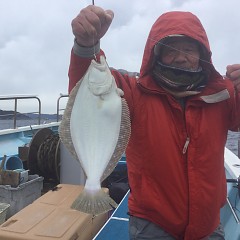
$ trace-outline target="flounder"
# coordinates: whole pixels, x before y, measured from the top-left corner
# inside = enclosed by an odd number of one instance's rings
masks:
[[[114,200],[110,198],[108,194],[103,191],[101,187],[101,182],[113,171],[126,148],[130,135],[131,129],[128,105],[123,97],[123,92],[118,88],[104,57],[100,56],[100,64],[93,59],[83,78],[79,81],[71,92],[59,129],[60,139],[67,148],[80,163],[86,175],[86,183],[82,192],[72,204],[72,208],[90,214],[97,215],[108,211],[117,206]]]

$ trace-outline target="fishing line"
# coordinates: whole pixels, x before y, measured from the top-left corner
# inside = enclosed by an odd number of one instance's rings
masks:
[[[167,47],[176,51],[180,53],[184,53],[184,54],[192,57],[193,58],[197,59],[201,61],[209,64],[212,65],[212,63],[206,60],[201,58],[197,58],[197,57],[192,55],[189,53],[182,51],[167,44],[165,44],[160,41],[154,40],[156,39],[148,38],[150,40],[154,42],[155,43],[156,43],[155,47],[158,43],[159,44],[163,46]]]
[[[97,61],[96,50],[95,43],[95,39],[93,35],[93,54],[95,61]]]
[[[163,43],[152,38],[147,38],[149,39],[155,43],[157,44],[155,45],[160,44],[164,46],[174,50],[180,53],[183,53],[193,58],[197,59],[201,61],[209,64],[212,65],[212,63],[204,59],[200,58],[198,58],[194,56],[189,53],[187,53],[178,49],[168,45],[168,44]],[[96,54],[95,47],[95,43],[94,46],[94,56],[95,60],[97,59]],[[95,4],[94,0],[92,0],[92,5],[96,5]],[[94,44],[94,40],[95,40],[93,35],[93,42]]]
[[[95,39],[93,35],[93,55],[96,62],[97,60],[96,52],[95,43]],[[92,4],[94,7],[95,4],[94,0],[92,0]]]
[[[186,55],[191,56],[193,58],[197,59],[202,62],[204,62],[211,65],[213,64],[211,62],[201,58],[197,58],[197,57],[185,52],[175,48],[167,44],[165,44],[161,42],[158,40],[153,39],[151,38],[147,38],[150,40],[157,44],[161,44],[163,46],[167,47],[176,51],[180,53],[182,53]],[[96,55],[95,42],[94,36],[93,36],[94,52],[94,56],[95,60],[97,59]],[[92,1],[92,5],[95,5],[95,1],[93,0]]]

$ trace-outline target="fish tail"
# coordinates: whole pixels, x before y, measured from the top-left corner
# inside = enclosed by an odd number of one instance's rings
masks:
[[[94,192],[89,191],[85,189],[84,189],[81,193],[72,204],[71,208],[85,213],[94,215],[95,216],[109,211],[117,207],[117,203],[105,192],[101,189],[98,190]]]

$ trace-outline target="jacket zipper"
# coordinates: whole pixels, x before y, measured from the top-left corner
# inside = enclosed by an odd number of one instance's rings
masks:
[[[182,151],[184,155],[186,153],[190,142],[190,138],[188,136],[187,138],[183,148],[183,151]]]
[[[141,89],[142,88],[144,91],[149,92],[161,94],[165,94],[166,93],[161,93],[155,90],[145,88],[139,81],[137,77],[137,82]],[[187,138],[184,145],[182,152],[184,154],[186,154],[188,147],[188,146],[190,142],[190,137],[187,137]],[[184,117],[185,119],[185,114]],[[185,123],[186,125],[186,122]]]

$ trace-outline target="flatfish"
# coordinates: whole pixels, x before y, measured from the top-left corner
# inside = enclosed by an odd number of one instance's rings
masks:
[[[101,56],[99,63],[93,60],[84,76],[76,85],[71,92],[59,129],[59,134],[62,142],[73,155],[80,163],[86,175],[86,182],[82,192],[72,204],[72,208],[90,214],[97,215],[115,208],[117,205],[101,187],[101,182],[113,171],[126,148],[130,135],[131,129],[128,105],[123,97],[123,91],[117,87],[115,80],[107,64],[104,56]]]

